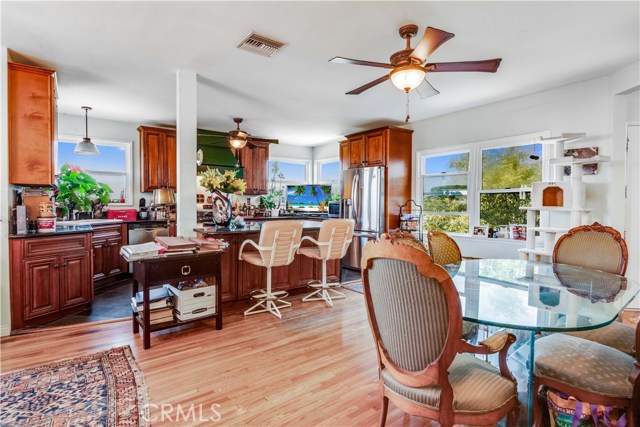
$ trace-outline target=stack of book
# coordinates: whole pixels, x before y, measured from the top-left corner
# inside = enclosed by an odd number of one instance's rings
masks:
[[[156,244],[151,242],[141,244],[121,246],[120,254],[124,257],[126,261],[130,262],[142,259],[154,257],[158,256],[160,248]]]
[[[189,254],[193,253],[196,249],[196,244],[192,242],[187,239],[180,237],[171,237],[159,236],[155,238],[157,243],[161,246],[163,250],[163,254],[170,255],[185,254]]]
[[[155,324],[173,321],[174,317],[173,312],[174,307],[172,294],[164,287],[150,289],[149,300],[149,307],[150,311],[149,316],[150,324]],[[135,297],[131,298],[132,309],[143,319],[144,314],[143,301],[143,292],[138,292]]]
[[[228,243],[224,242],[223,240],[212,238],[206,238],[206,239],[194,237],[190,237],[189,240],[197,245],[198,249],[201,251],[215,251],[222,250],[228,247]]]

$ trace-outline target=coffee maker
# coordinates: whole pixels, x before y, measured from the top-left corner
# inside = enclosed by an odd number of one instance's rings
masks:
[[[149,214],[148,209],[146,205],[146,199],[144,198],[140,198],[139,203],[138,219],[143,220],[149,219],[148,218]]]

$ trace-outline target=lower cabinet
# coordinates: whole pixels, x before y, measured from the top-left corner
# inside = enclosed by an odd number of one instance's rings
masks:
[[[93,300],[93,286],[91,262],[91,235],[87,233],[62,236],[19,238],[10,239],[11,312],[12,329],[49,322],[68,314],[71,309],[80,307]]]
[[[128,264],[120,254],[120,248],[124,245],[127,234],[126,224],[116,224],[114,225],[97,225],[93,226],[92,246],[93,250],[93,281],[99,281],[104,280],[122,273],[128,272]]]

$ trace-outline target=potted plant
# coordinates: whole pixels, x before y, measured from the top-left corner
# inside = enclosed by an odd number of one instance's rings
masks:
[[[98,182],[92,177],[77,166],[70,165],[66,162],[61,168],[60,172],[56,177],[58,192],[56,199],[64,217],[76,210],[80,212],[91,213],[96,205],[101,206],[106,206],[109,202],[113,190],[106,184]]]
[[[214,222],[218,225],[228,227],[232,218],[232,205],[230,199],[230,194],[234,193],[239,195],[243,194],[246,189],[246,183],[244,179],[237,177],[238,170],[227,170],[223,173],[216,169],[207,168],[204,172],[200,174],[200,185],[212,193],[212,206]]]

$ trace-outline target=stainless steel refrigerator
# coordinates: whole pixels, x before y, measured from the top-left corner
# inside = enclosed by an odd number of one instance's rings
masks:
[[[384,231],[385,205],[385,189],[384,185],[385,167],[371,167],[367,168],[351,169],[342,172],[341,213],[343,218],[355,219],[354,237],[349,249],[342,261],[344,267],[355,269],[360,269],[360,264],[363,246],[370,240],[374,240]]]

